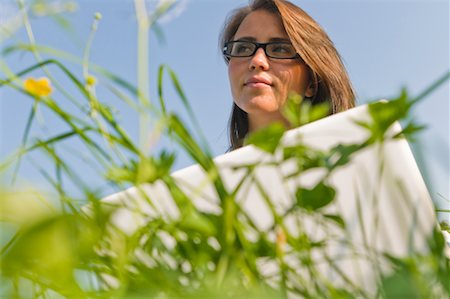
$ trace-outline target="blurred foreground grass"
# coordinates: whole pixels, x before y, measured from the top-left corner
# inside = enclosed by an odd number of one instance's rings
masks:
[[[100,14],[95,16],[91,35],[80,60],[81,76],[69,68],[61,57],[64,53],[35,44],[28,17],[29,7],[37,15],[54,17],[62,27],[70,28],[57,9],[74,9],[73,2],[60,2],[62,7],[46,1],[18,2],[29,37],[29,43],[15,43],[2,50],[7,54],[16,52],[31,53],[37,62],[24,70],[16,71],[1,60],[0,88],[14,88],[24,98],[31,99],[30,112],[20,148],[1,163],[0,170],[4,175],[4,181],[14,181],[23,157],[39,150],[48,157],[53,167],[39,170],[55,191],[53,195],[37,190],[15,190],[4,184],[1,190],[1,277],[0,294],[4,298],[284,298],[293,294],[308,298],[450,298],[450,260],[444,253],[445,242],[438,228],[430,239],[428,255],[414,253],[404,258],[387,257],[393,270],[390,274],[378,276],[376,292],[361,289],[346,278],[345,273],[338,273],[345,283],[337,285],[318,273],[313,259],[314,251],[327,245],[305,234],[294,235],[283,227],[283,216],[272,210],[276,225],[268,231],[259,230],[235,200],[237,190],[227,190],[204,139],[196,140],[189,127],[200,130],[188,101],[174,72],[166,64],[160,67],[158,77],[159,107],[150,103],[148,88],[148,32],[161,16],[176,4],[171,1],[160,1],[153,12],[144,15],[146,1],[135,0],[138,24],[139,74],[137,87],[102,68],[90,65],[89,52]],[[161,180],[168,187],[181,213],[179,218],[169,218],[159,215],[142,223],[136,230],[127,232],[114,225],[113,216],[122,206],[102,203],[100,193],[92,188],[68,162],[63,147],[75,139],[81,144],[98,176],[116,191]],[[322,168],[329,173],[344,165],[352,155],[371,145],[386,142],[386,133],[395,121],[406,120],[401,138],[413,136],[421,127],[410,119],[410,109],[449,78],[448,72],[417,97],[412,97],[405,91],[389,102],[371,104],[372,123],[364,124],[371,136],[363,144],[337,147],[326,153],[307,147],[284,153],[284,159],[295,159],[301,169]],[[149,156],[149,146],[161,135],[170,136],[207,174],[220,200],[221,214],[199,211],[170,175],[176,153],[166,150]],[[330,221],[344,229],[345,225],[340,215],[324,215],[321,209],[334,201],[334,191],[324,178],[312,189],[299,189],[297,202],[291,213],[304,213]],[[140,139],[136,142],[128,134],[107,102],[97,97],[96,90],[100,83],[133,110],[140,121]],[[53,117],[64,123],[66,131],[42,139],[30,140],[29,131],[36,125],[38,112],[43,107],[51,111]],[[296,127],[326,115],[327,107],[294,104],[302,99],[292,97],[285,111],[287,117]],[[168,75],[181,101],[191,118],[189,126],[165,109],[163,82],[164,74]],[[275,153],[285,129],[274,125],[249,137],[248,142],[264,151]],[[285,258],[290,254],[297,255],[308,274],[308,279]],[[278,271],[267,274],[261,264],[273,262]],[[77,186],[79,193],[75,198],[66,190],[69,184]],[[42,53],[55,53],[51,59],[41,59]],[[253,166],[243,165],[250,175]],[[63,101],[71,103],[70,110],[63,105]],[[134,211],[142,217],[143,211]]]

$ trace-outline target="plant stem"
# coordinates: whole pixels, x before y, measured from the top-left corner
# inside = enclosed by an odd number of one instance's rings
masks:
[[[443,84],[450,79],[450,70],[448,71],[440,77],[417,96],[411,101],[415,102],[419,101],[422,99],[426,97],[433,92]]]
[[[149,63],[148,59],[149,49],[148,33],[149,35],[150,24],[145,3],[145,0],[136,0],[134,1],[138,27],[137,54],[137,69],[138,95],[139,103],[141,107],[139,118],[139,145],[142,152],[145,153],[146,151],[147,144],[146,140],[149,135],[150,121],[147,109],[150,107],[149,86],[149,73],[148,69]]]
[[[38,63],[42,62],[43,60],[36,46],[36,41],[34,35],[27,12],[27,8],[24,0],[17,0],[17,2],[22,14],[24,26],[26,30],[27,36],[30,43],[30,49],[35,58]],[[65,89],[52,75],[48,69],[43,64],[42,70],[48,77],[54,85],[56,89],[60,92],[72,102],[78,109],[82,110],[82,104],[78,103],[77,99],[73,97],[70,93],[68,93]]]

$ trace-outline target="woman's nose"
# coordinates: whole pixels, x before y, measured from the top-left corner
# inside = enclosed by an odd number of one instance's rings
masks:
[[[268,58],[265,53],[263,48],[259,48],[251,58],[249,65],[249,69],[252,70],[258,69],[263,70],[268,70],[269,66],[269,63]]]

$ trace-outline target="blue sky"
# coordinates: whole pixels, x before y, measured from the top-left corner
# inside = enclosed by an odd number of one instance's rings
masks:
[[[408,1],[394,0],[387,1],[363,0],[341,1],[293,0],[295,4],[299,5],[321,24],[334,42],[344,61],[358,95],[358,103],[362,104],[369,100],[394,97],[399,94],[402,87],[406,87],[412,95],[417,95],[436,79],[450,69],[449,56],[449,4],[447,0]],[[233,8],[248,3],[244,0],[181,0],[178,8],[161,25],[165,38],[165,43],[160,43],[152,33],[150,40],[150,74],[151,100],[156,103],[156,76],[158,66],[162,63],[168,64],[177,74],[215,155],[223,154],[228,146],[227,135],[227,123],[232,100],[229,89],[226,67],[218,49],[218,36],[226,16]],[[32,23],[37,43],[54,47],[81,56],[95,12],[101,12],[102,16],[91,51],[91,62],[102,66],[136,83],[136,26],[133,2],[129,0],[84,0],[78,2],[78,11],[68,15],[76,35],[69,34],[47,18],[33,18]],[[414,146],[416,156],[419,161],[425,160],[427,167],[420,166],[431,185],[432,197],[443,207],[449,207],[449,179],[449,82],[415,107],[414,113],[418,121],[427,125],[427,130],[419,135],[419,142]],[[2,88],[0,92],[1,134],[1,156],[5,157],[19,146],[31,102],[13,91]],[[12,55],[2,58],[13,70],[18,71],[34,62],[32,55]],[[136,115],[117,105],[122,123],[133,136],[137,138]],[[41,183],[38,172],[27,161],[22,169],[21,177],[24,182]],[[32,131],[32,138],[58,130],[59,123],[45,117],[46,112],[42,110],[43,122],[48,129]],[[168,84],[166,88],[166,100],[169,108],[184,115],[179,101]],[[3,7],[11,7],[0,15],[3,25],[15,15],[14,1],[0,0]],[[19,28],[15,36],[2,41],[2,48],[16,41],[26,41],[25,28]],[[186,156],[180,155],[175,168],[179,168],[192,164]],[[80,65],[69,63],[70,68],[81,76]],[[148,1],[149,7],[153,7],[156,1]]]

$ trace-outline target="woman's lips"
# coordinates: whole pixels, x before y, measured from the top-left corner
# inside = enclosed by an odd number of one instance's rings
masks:
[[[244,85],[245,87],[256,88],[264,88],[272,86],[272,82],[268,79],[261,77],[252,77],[245,81]]]
[[[251,83],[247,83],[246,82],[245,87],[256,88],[264,88],[269,87],[271,86],[265,83],[259,82],[253,82]]]

